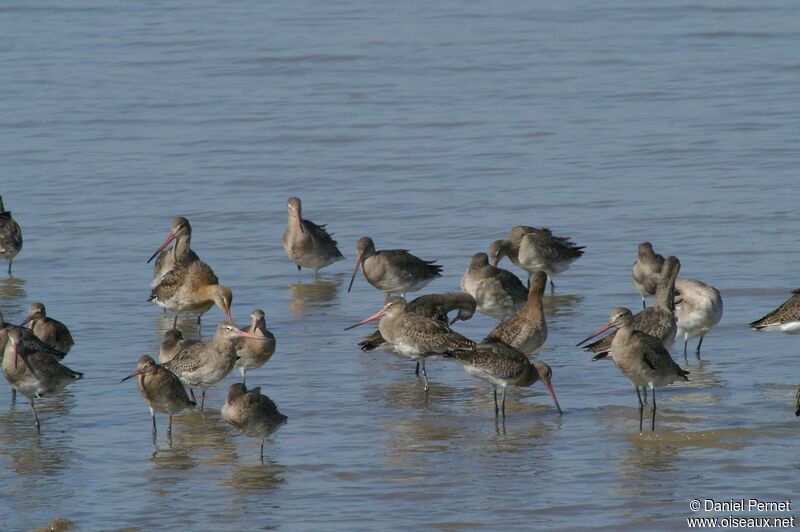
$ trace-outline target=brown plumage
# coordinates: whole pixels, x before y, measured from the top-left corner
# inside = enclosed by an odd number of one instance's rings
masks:
[[[154,359],[148,355],[142,355],[137,361],[137,370],[124,378],[121,383],[137,375],[137,386],[149,407],[152,419],[152,431],[154,440],[157,430],[155,415],[156,411],[169,415],[168,436],[172,431],[172,416],[186,408],[190,408],[196,405],[194,401],[190,400],[179,378],[162,365],[156,364]]]
[[[41,351],[29,350],[23,340],[23,334],[17,328],[7,329],[8,340],[5,347],[2,363],[3,374],[14,389],[29,398],[37,430],[41,429],[33,399],[56,394],[67,385],[83,377],[82,373],[76,372],[61,364],[56,356]]]
[[[75,343],[68,328],[60,321],[51,318],[46,315],[45,305],[39,302],[30,304],[28,316],[21,325],[29,324],[28,327],[39,339],[53,348],[64,353],[68,353],[71,348]]]
[[[761,318],[749,324],[752,329],[757,331],[780,332],[791,334],[796,334],[800,333],[800,289],[792,291],[792,296],[778,307]]]
[[[147,262],[149,262],[158,255],[154,268],[154,276],[151,284],[151,288],[155,288],[164,276],[178,264],[186,265],[191,262],[200,260],[196,253],[191,248],[191,240],[192,230],[189,221],[185,217],[179,216],[172,220],[170,233],[162,244],[150,258]],[[169,249],[164,249],[174,240],[174,245]]]
[[[170,360],[185,347],[198,342],[197,340],[185,339],[180,330],[172,328],[166,331],[159,348],[159,363],[164,364]]]
[[[541,380],[552,397],[559,414],[563,413],[551,384],[552,370],[548,365],[540,361],[531,361],[522,353],[501,341],[491,340],[477,345],[474,349],[466,350],[456,350],[445,355],[445,358],[453,359],[462,366],[467,374],[488,382],[493,386],[494,393],[495,415],[502,411],[502,417],[505,418],[505,397],[506,387],[510,385],[521,387],[528,387]],[[497,387],[502,388],[502,405],[498,408],[497,397]]]
[[[276,404],[265,395],[261,395],[259,386],[248,391],[244,383],[236,383],[231,386],[225,403],[221,410],[223,419],[241,431],[244,435],[261,438],[260,457],[263,462],[263,454],[264,440],[286,422],[288,418],[278,411]]]
[[[543,296],[548,278],[544,272],[536,272],[533,277],[525,306],[515,314],[499,323],[489,334],[485,341],[496,340],[504,343],[518,350],[525,355],[533,354],[542,346],[547,337],[547,327],[543,307]]]
[[[505,239],[496,240],[491,243],[488,254],[493,266],[497,266],[500,260],[504,257],[508,257],[513,264],[520,268],[525,269],[520,262],[518,257],[519,249],[522,239],[525,235],[533,233],[540,233],[551,236],[567,244],[571,244],[570,237],[560,237],[554,236],[549,228],[537,228],[529,226],[515,226],[509,232]]]
[[[502,319],[513,315],[519,307],[527,301],[528,291],[522,281],[510,271],[490,265],[488,256],[484,253],[475,253],[472,258],[469,266],[462,277],[460,283],[461,290],[473,296],[477,302],[478,312]]]
[[[239,369],[242,376],[242,380],[246,385],[246,372],[250,369],[255,369],[266,364],[275,352],[276,344],[275,336],[266,327],[266,321],[264,311],[260,309],[254,309],[251,313],[250,325],[243,330],[260,338],[259,339],[247,338],[239,338],[236,343],[236,353],[239,357],[235,365]]]
[[[666,261],[661,271],[661,275],[656,292],[656,300],[654,305],[643,310],[633,316],[633,327],[657,338],[667,347],[673,344],[677,330],[677,325],[674,312],[674,293],[675,281],[680,270],[680,262],[675,256],[670,256]],[[597,360],[608,355],[616,332],[614,332],[599,340],[586,345],[584,348],[588,351],[599,354],[592,360]]]
[[[337,243],[327,231],[324,225],[318,225],[302,217],[301,199],[291,196],[288,200],[288,215],[287,226],[283,238],[284,248],[289,258],[296,264],[298,271],[303,267],[313,269],[317,276],[320,269],[344,258],[339,249]]]
[[[465,321],[471,319],[476,309],[476,301],[471,295],[464,293],[449,292],[440,294],[429,294],[416,298],[407,304],[407,311],[451,325],[460,320]],[[386,342],[378,329],[363,341],[358,344],[363,351],[373,350]],[[458,310],[457,316],[450,322],[448,314],[454,310]]]
[[[634,287],[641,296],[643,308],[646,308],[645,299],[649,296],[655,295],[658,283],[661,276],[665,260],[663,256],[654,252],[652,244],[648,242],[639,243],[637,258],[633,264],[632,269],[632,276]]]
[[[19,225],[13,218],[10,211],[5,211],[2,199],[0,195],[0,258],[8,260],[8,275],[11,276],[11,272],[13,260],[21,250],[23,245],[22,233]]]
[[[374,242],[370,237],[364,236],[357,241],[356,245],[357,259],[348,290],[351,290],[355,278],[360,266],[369,284],[386,293],[387,297],[393,294],[403,295],[407,292],[418,291],[424,287],[433,280],[441,276],[442,267],[431,261],[424,260],[403,249],[376,251]]]
[[[66,356],[65,352],[56,349],[42,341],[35,333],[28,328],[5,322],[2,312],[0,312],[0,361],[2,359],[8,337],[8,331],[14,329],[20,332],[22,345],[25,351],[40,351],[54,356],[60,360]]]

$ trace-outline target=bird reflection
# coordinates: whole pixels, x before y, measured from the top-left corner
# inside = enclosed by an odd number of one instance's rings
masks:
[[[272,492],[284,483],[289,468],[265,456],[263,464],[248,463],[247,465],[237,465],[231,468],[231,474],[229,478],[220,479],[221,485],[234,491],[241,495],[258,494],[266,494]],[[245,457],[251,456],[249,450],[245,453]]]
[[[564,317],[575,316],[580,305],[583,299],[583,295],[569,294],[552,294],[544,297],[543,302],[544,313],[547,318],[558,317]]]
[[[331,306],[330,304],[336,297],[342,282],[342,277],[338,276],[331,279],[318,279],[314,282],[298,283],[289,285],[289,291],[290,297],[289,310],[293,317],[303,317],[309,308],[322,308]]]
[[[24,287],[26,283],[24,279],[14,277],[10,278],[4,278],[0,279],[0,311],[7,312],[11,315],[14,309],[11,304],[12,303],[19,300],[23,300],[27,298],[27,294]]]
[[[156,442],[151,460],[156,467],[172,470],[187,470],[195,467],[199,460],[203,463],[211,463],[217,465],[230,465],[235,463],[235,435],[226,425],[216,409],[203,412],[195,411],[180,414],[174,417],[172,438],[163,437]],[[211,451],[211,457],[198,458],[198,454]]]
[[[201,330],[197,324],[196,316],[185,314],[181,314],[178,318],[176,327],[182,334],[184,338],[189,339],[198,340],[202,339]],[[156,352],[165,332],[173,328],[173,324],[174,316],[169,313],[156,313],[154,316],[154,329],[157,340],[156,345]]]

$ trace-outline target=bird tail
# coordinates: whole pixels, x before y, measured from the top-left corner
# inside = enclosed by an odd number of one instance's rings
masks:
[[[591,360],[594,361],[600,360],[606,358],[610,353],[609,351],[605,351],[597,354],[593,356]]]

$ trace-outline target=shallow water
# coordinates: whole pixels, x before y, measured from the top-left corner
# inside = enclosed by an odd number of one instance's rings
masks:
[[[83,529],[219,528],[368,529],[422,525],[441,529],[618,526],[684,527],[691,498],[782,500],[800,491],[793,399],[797,383],[797,337],[749,332],[746,325],[781,303],[797,285],[797,123],[797,6],[784,0],[754,4],[649,2],[505,3],[265,3],[245,0],[235,3],[10,2],[1,6],[0,154],[4,163],[1,194],[24,231],[25,247],[13,266],[16,279],[0,279],[0,308],[8,321],[21,321],[30,301],[45,301],[49,314],[69,324],[77,344],[65,362],[87,378],[41,404],[42,433],[36,436],[27,403],[10,404],[7,385],[0,386],[0,528],[26,529],[66,516]],[[556,295],[546,300],[549,337],[538,358],[550,363],[564,415],[559,418],[542,386],[510,392],[506,423],[494,423],[490,388],[444,362],[430,364],[432,390],[427,401],[409,363],[385,353],[361,353],[355,343],[369,330],[342,330],[380,307],[383,297],[360,277],[347,295],[356,238],[369,233],[379,248],[405,247],[444,266],[444,274],[427,291],[455,290],[471,256],[517,224],[546,225],[586,246],[586,254],[558,279]],[[118,384],[144,352],[152,353],[172,320],[146,301],[152,269],[144,262],[162,241],[177,213],[192,220],[194,249],[235,293],[233,316],[244,324],[251,309],[262,307],[279,344],[275,357],[248,378],[278,403],[290,422],[271,438],[260,465],[257,440],[241,438],[217,413],[233,375],[209,393],[207,412],[178,415],[171,449],[163,425],[153,457],[147,408],[131,382]],[[682,260],[682,274],[718,286],[726,303],[723,321],[705,340],[702,361],[689,356],[690,383],[659,391],[658,432],[638,434],[632,386],[609,362],[595,362],[573,345],[605,321],[610,307],[640,305],[629,278],[637,244],[645,239]],[[347,259],[323,271],[321,282],[295,270],[282,249],[286,197],[302,196],[306,217],[333,230]],[[480,339],[496,321],[478,315],[457,329]],[[223,315],[214,308],[205,317],[205,335]],[[197,334],[189,318],[180,322],[186,334]]]

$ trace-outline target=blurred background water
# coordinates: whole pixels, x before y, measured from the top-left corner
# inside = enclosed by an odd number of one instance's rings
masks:
[[[8,321],[20,322],[30,301],[45,301],[49,314],[69,324],[77,344],[65,362],[87,378],[41,404],[42,434],[35,433],[27,403],[10,404],[9,387],[0,385],[0,528],[25,530],[64,515],[84,529],[224,528],[367,529],[396,527],[469,528],[683,527],[694,497],[784,499],[800,492],[793,397],[798,378],[796,337],[751,333],[746,325],[781,303],[797,285],[798,117],[798,5],[793,2],[495,2],[177,2],[11,1],[0,6],[0,153],[3,163],[0,194],[23,229],[25,247],[14,264],[15,279],[0,279],[0,308]],[[444,266],[444,276],[426,291],[455,290],[471,256],[518,224],[548,226],[588,248],[545,301],[550,334],[538,357],[551,365],[564,416],[559,418],[541,386],[510,393],[505,427],[494,424],[490,388],[447,363],[430,364],[432,388],[427,402],[410,364],[383,352],[361,353],[355,344],[368,329],[342,330],[381,307],[383,296],[361,279],[346,293],[357,237],[371,235],[379,248],[404,248]],[[207,411],[178,415],[171,449],[162,424],[157,453],[152,457],[147,408],[132,383],[118,384],[142,353],[153,353],[172,320],[146,301],[152,268],[145,264],[179,213],[193,223],[193,247],[235,293],[233,315],[243,325],[252,309],[262,307],[279,342],[275,357],[248,379],[275,400],[290,420],[271,440],[260,465],[257,440],[240,437],[218,414],[233,375],[210,392]],[[659,393],[659,432],[638,434],[636,396],[612,363],[595,362],[573,345],[606,320],[610,307],[640,305],[629,276],[637,244],[644,240],[682,260],[682,274],[718,286],[726,303],[723,321],[705,340],[703,360],[688,359],[692,382]],[[316,284],[308,271],[299,276],[281,246],[289,195],[302,196],[306,217],[333,230],[347,259],[327,269]],[[496,322],[480,314],[457,329],[481,339]],[[206,336],[223,314],[214,308],[205,317]],[[180,327],[196,335],[188,318]]]

